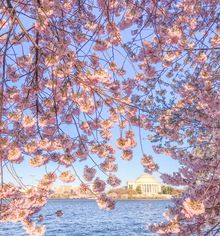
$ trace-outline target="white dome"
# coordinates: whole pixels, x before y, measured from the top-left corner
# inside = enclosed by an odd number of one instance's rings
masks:
[[[143,174],[137,178],[135,182],[138,183],[145,183],[156,184],[160,184],[159,181],[156,180],[154,176],[150,175],[145,173],[146,174]]]

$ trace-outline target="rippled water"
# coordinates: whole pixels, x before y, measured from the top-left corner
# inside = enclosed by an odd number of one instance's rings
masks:
[[[118,201],[115,210],[109,211],[100,210],[96,204],[96,202],[92,200],[50,200],[48,204],[42,212],[42,214],[49,215],[62,208],[64,215],[61,219],[54,216],[47,216],[44,222],[47,228],[46,236],[145,236],[149,236],[158,235],[152,233],[147,230],[147,224],[157,222],[161,222],[163,219],[162,214],[171,203],[172,202],[164,200],[154,201],[149,200],[147,201]],[[26,236],[21,224],[5,224],[0,224],[0,236]]]

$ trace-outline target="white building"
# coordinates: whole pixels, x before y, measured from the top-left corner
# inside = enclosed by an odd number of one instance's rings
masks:
[[[160,182],[156,180],[153,176],[145,173],[140,176],[134,181],[128,181],[127,184],[127,188],[130,189],[136,190],[137,188],[141,190],[142,195],[149,196],[156,195],[161,192],[161,186]]]

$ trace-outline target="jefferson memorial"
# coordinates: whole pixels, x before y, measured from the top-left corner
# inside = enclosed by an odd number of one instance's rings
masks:
[[[156,195],[161,192],[161,186],[160,182],[156,180],[153,176],[145,173],[140,176],[134,181],[128,181],[127,184],[127,188],[130,189],[136,190],[138,187],[141,191],[142,195],[149,196]]]

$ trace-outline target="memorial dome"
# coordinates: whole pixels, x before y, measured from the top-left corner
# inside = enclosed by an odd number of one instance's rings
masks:
[[[156,184],[160,184],[159,181],[157,181],[155,177],[149,174],[145,173],[143,174],[137,178],[135,182],[138,183],[145,183]]]

